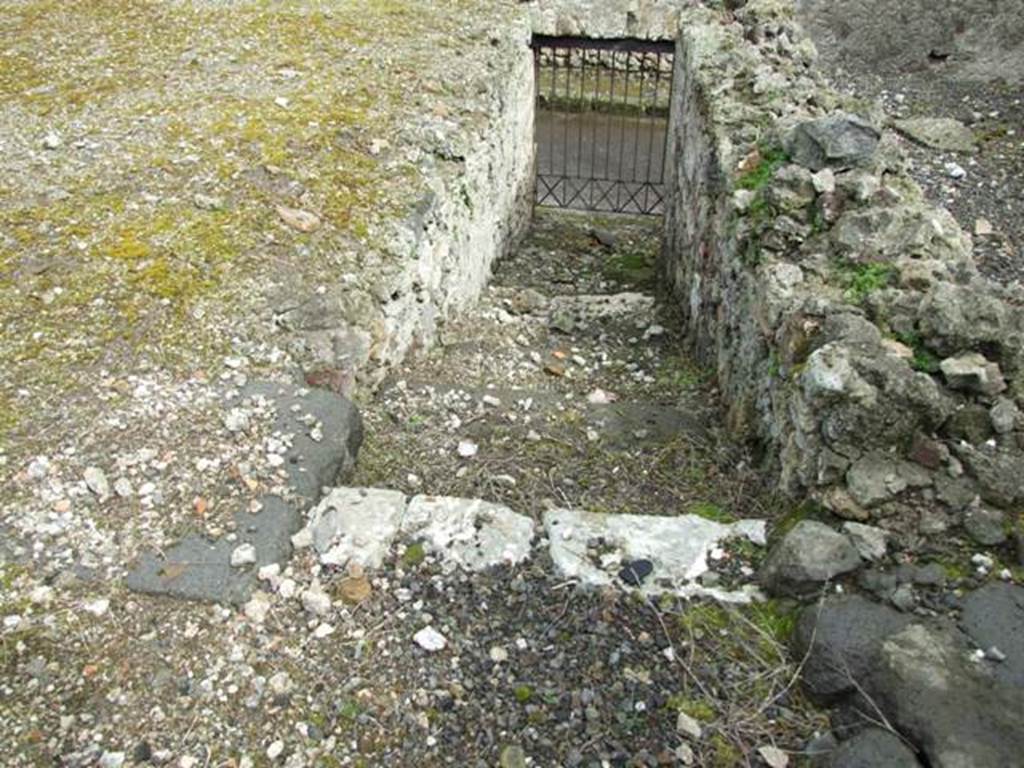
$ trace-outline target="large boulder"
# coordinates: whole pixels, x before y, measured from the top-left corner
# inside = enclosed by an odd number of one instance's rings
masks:
[[[838,113],[826,117],[797,124],[786,137],[785,146],[793,161],[813,171],[818,171],[826,167],[841,168],[850,168],[866,164],[874,154],[882,134],[878,130],[858,116],[844,113]]]
[[[827,764],[828,768],[920,768],[920,764],[913,750],[909,748],[905,742],[892,732],[871,726],[841,744],[832,754]]]
[[[857,595],[846,595],[830,598],[820,604],[805,608],[798,622],[793,639],[794,658],[804,659],[802,677],[805,687],[815,699],[823,701],[833,700],[855,690],[854,681],[862,681],[872,668],[882,644],[888,637],[904,629],[910,623],[911,618],[893,609]]]
[[[863,686],[892,725],[919,746],[932,768],[999,768],[1020,764],[1024,749],[1024,729],[1021,718],[1024,711],[1024,688],[1007,685],[996,679],[971,656],[969,642],[955,630],[937,625],[912,624],[883,642],[870,675],[863,681]]]
[[[769,592],[777,594],[803,594],[813,591],[825,582],[856,569],[861,565],[861,558],[853,544],[845,537],[823,523],[810,520],[802,520],[778,542],[766,558],[760,576],[761,583]]]

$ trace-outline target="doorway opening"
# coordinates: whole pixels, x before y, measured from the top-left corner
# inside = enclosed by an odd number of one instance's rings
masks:
[[[540,206],[612,213],[660,215],[664,210],[668,123],[671,99],[674,42],[627,39],[594,39],[535,35],[532,42],[537,86],[536,134],[537,146],[537,170],[535,203]]]

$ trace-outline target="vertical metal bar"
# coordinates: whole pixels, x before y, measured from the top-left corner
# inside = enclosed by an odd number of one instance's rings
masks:
[[[590,149],[591,185],[590,209],[595,208],[595,195],[599,190],[599,180],[602,175],[598,172],[597,155],[597,149],[600,133],[601,76],[604,52],[595,49],[593,53],[593,61],[594,87],[593,94],[588,112],[588,117],[591,121],[591,145]]]
[[[569,144],[569,124],[564,112],[562,116],[563,126],[563,135],[564,139],[562,148],[563,156],[563,177],[561,182],[563,194],[563,198],[560,205],[564,207],[567,203],[568,197],[567,197],[569,166],[568,150]],[[569,101],[570,77],[570,49],[566,46],[564,63],[565,67],[565,99],[567,105]]]
[[[630,53],[627,49],[625,53],[625,71],[623,76],[624,88],[623,104],[625,108],[620,118],[619,145],[619,150],[614,210],[621,213],[622,207],[620,199],[625,174],[623,164],[626,139],[626,118],[628,114],[630,77]]]
[[[633,152],[633,159],[632,178],[635,183],[638,179],[638,175],[640,163],[639,155],[640,139],[640,129],[643,123],[642,118],[643,95],[644,79],[644,54],[640,54],[640,62],[638,67],[639,81],[637,107],[640,117],[636,118],[636,125],[633,132],[634,143]],[[635,195],[632,201],[636,204]]]
[[[653,100],[649,122],[647,160],[646,166],[645,179],[644,204],[645,212],[649,212],[649,205],[648,201],[649,197],[650,185],[652,182],[651,171],[653,159],[654,141],[654,136],[657,131],[658,123],[660,119],[657,115],[657,100],[659,80],[658,73],[660,70],[660,54],[657,54],[655,61],[656,68],[655,72]]]

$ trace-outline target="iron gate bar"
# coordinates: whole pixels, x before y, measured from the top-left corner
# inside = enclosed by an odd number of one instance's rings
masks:
[[[538,89],[538,140],[540,152],[536,193],[536,204],[614,212],[658,214],[663,210],[668,113],[674,43],[623,39],[585,39],[537,35],[533,40]]]

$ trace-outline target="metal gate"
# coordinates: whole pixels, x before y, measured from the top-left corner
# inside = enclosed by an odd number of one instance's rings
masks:
[[[666,152],[674,44],[669,42],[534,36],[533,44],[537,89],[537,168],[536,201],[537,205],[597,211],[657,215],[663,211]]]

